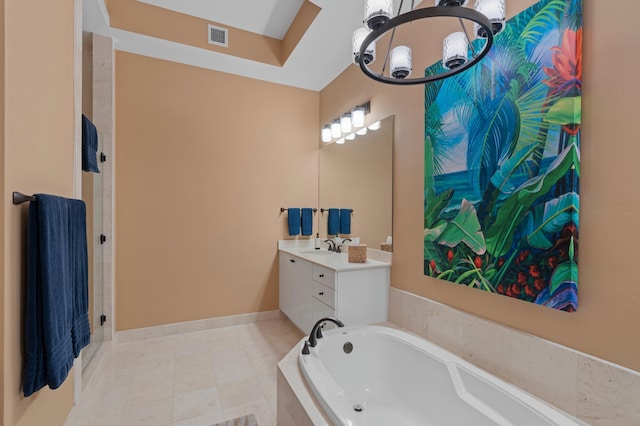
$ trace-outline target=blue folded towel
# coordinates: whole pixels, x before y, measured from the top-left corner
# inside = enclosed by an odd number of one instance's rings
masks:
[[[28,262],[24,332],[25,358],[23,376],[23,392],[26,398],[46,385],[55,390],[63,383],[73,365],[73,360],[90,341],[90,331],[88,317],[88,272],[86,225],[86,208],[83,201],[36,193],[36,200],[31,202],[29,213],[27,250]]]
[[[301,222],[301,208],[288,208],[288,230],[290,236],[296,236],[300,234]]]
[[[84,115],[82,115],[82,170],[90,172],[100,173],[98,168],[97,161],[98,139],[97,130],[94,124]]]
[[[328,218],[327,222],[328,228],[327,235],[338,235],[340,232],[340,214],[339,209],[335,208],[328,208]]]
[[[352,209],[340,209],[340,234],[351,234],[351,217]]]
[[[311,236],[313,233],[313,208],[301,208],[301,232],[303,236]]]

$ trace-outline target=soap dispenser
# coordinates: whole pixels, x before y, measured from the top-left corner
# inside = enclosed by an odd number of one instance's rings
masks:
[[[321,241],[319,237],[319,233],[316,234],[315,243],[315,249],[318,250],[321,248]]]

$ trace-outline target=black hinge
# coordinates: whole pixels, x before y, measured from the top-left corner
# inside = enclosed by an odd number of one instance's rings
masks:
[[[100,326],[103,326],[107,319],[106,315],[102,314],[100,317]]]
[[[100,154],[100,162],[102,163],[106,162],[107,157],[106,156],[102,151]]]
[[[104,234],[101,234],[100,237],[100,244],[104,244],[106,242],[107,238]]]

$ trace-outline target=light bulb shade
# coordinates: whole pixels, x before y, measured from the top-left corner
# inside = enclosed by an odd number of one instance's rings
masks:
[[[359,136],[363,136],[367,134],[368,129],[367,127],[363,127],[363,128],[357,131],[356,134]]]
[[[506,22],[505,7],[505,0],[476,0],[475,10],[485,15],[491,23],[493,35],[497,34],[503,30]],[[481,38],[487,38],[486,30],[475,22],[474,27],[476,35]]]
[[[351,115],[352,126],[358,128],[364,126],[365,114],[365,109],[362,107],[357,107],[352,110]]]
[[[393,5],[392,0],[365,0],[365,6],[364,8],[365,12],[364,21],[370,29],[374,29],[378,28],[391,19],[393,11]]]
[[[468,0],[435,0],[435,6],[456,6],[460,7],[461,6],[465,6],[468,2]]]
[[[445,38],[443,42],[443,66],[450,70],[457,68],[465,64],[468,59],[468,51],[469,47],[467,38],[464,32],[454,32]]]
[[[324,143],[330,142],[332,138],[331,129],[329,125],[325,125],[322,129],[321,134],[322,142],[326,142]]]
[[[336,143],[339,144],[344,144],[345,142],[345,138],[341,138],[337,140]]]
[[[407,77],[411,74],[412,64],[411,49],[406,46],[396,46],[391,52],[390,64],[391,74],[392,77],[398,79],[403,79]]]
[[[331,127],[331,134],[332,138],[338,138],[341,136],[342,132],[340,122],[336,120],[337,121],[332,122]]]
[[[348,113],[341,116],[340,121],[341,129],[342,133],[350,133],[352,130],[352,126],[351,117],[350,113]]]
[[[374,131],[380,129],[381,125],[381,122],[379,121],[377,121],[368,126],[368,129]]]
[[[356,136],[356,134],[355,133],[351,133],[344,138],[349,141],[355,140]]]
[[[352,36],[352,45],[353,63],[359,66],[360,58],[360,51],[362,43],[367,36],[371,31],[367,28],[359,28],[355,30]],[[374,40],[366,49],[362,58],[365,64],[369,64],[375,61],[376,49],[376,44]]]

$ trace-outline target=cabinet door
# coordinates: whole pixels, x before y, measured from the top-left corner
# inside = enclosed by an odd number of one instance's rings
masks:
[[[303,332],[308,333],[313,325],[312,322],[311,301],[312,297],[311,281],[311,263],[292,255],[280,253],[280,308],[291,320],[294,324],[300,328]]]

